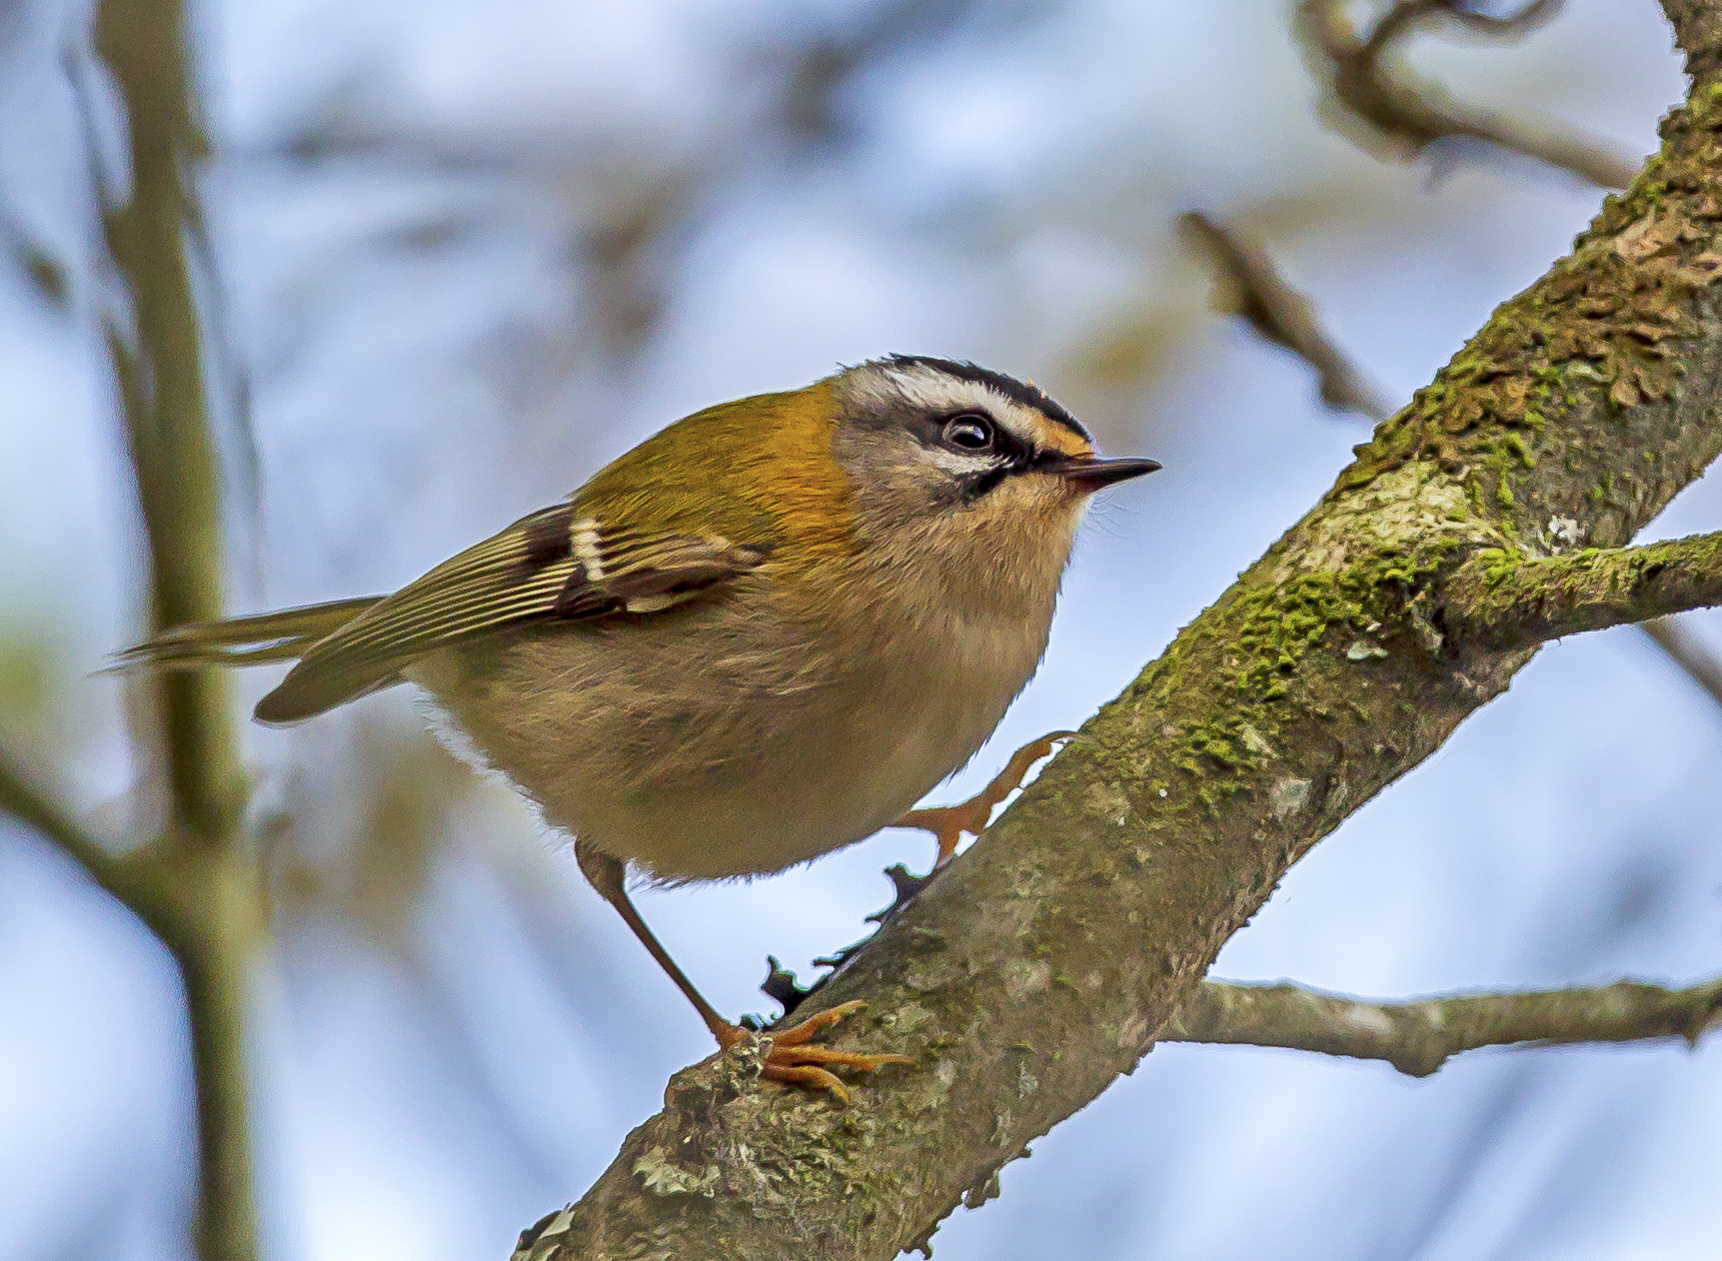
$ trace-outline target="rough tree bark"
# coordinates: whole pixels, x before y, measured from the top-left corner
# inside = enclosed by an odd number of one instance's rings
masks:
[[[853,998],[870,1001],[836,1042],[913,1056],[913,1066],[880,1069],[851,1106],[758,1082],[746,1053],[708,1059],[671,1080],[664,1111],[630,1134],[615,1162],[581,1201],[524,1232],[518,1257],[675,1258],[888,1258],[925,1240],[957,1203],[986,1200],[1001,1166],[1136,1065],[1180,1000],[1301,855],[1375,794],[1427,758],[1467,716],[1503,691],[1536,651],[1523,626],[1483,625],[1450,581],[1470,560],[1500,580],[1548,555],[1624,545],[1722,449],[1722,327],[1712,265],[1722,222],[1722,22],[1713,3],[1664,0],[1695,79],[1687,104],[1664,120],[1662,150],[1544,278],[1505,305],[1404,410],[1384,423],[1327,495],[1097,716],[985,837],[854,957],[797,1017]]]

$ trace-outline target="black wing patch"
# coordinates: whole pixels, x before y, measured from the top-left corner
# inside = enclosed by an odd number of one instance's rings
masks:
[[[260,701],[255,714],[260,721],[280,724],[312,716],[382,684],[423,654],[495,628],[534,620],[583,619],[620,614],[648,615],[666,610],[761,566],[766,550],[733,543],[717,535],[614,531],[566,504],[535,513],[432,570],[402,590],[382,600],[311,647],[278,688]]]

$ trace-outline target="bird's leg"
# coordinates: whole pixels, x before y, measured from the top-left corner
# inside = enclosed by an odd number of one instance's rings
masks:
[[[1077,733],[1070,731],[1054,731],[1018,749],[997,776],[979,793],[959,805],[911,810],[891,826],[931,831],[937,839],[938,849],[934,866],[935,871],[951,859],[963,832],[979,837],[986,827],[993,809],[1020,786],[1029,769],[1037,762],[1050,755],[1059,742],[1073,738]]]
[[[625,886],[625,867],[622,861],[577,841],[575,851],[578,864],[595,889],[616,909],[632,932],[694,1007],[710,1031],[725,1049],[739,1039],[726,1038],[734,1026],[725,1021],[697,990],[646,925],[627,894]]]
[[[785,1030],[769,1032],[770,1047],[762,1062],[761,1075],[772,1080],[828,1090],[846,1102],[850,1096],[840,1080],[825,1065],[869,1071],[885,1063],[911,1063],[907,1057],[892,1054],[868,1055],[809,1045],[814,1033],[867,1005],[853,1000],[817,1014]],[[695,1008],[724,1052],[752,1035],[749,1030],[727,1021],[705,1000],[646,925],[626,892],[624,862],[576,841],[576,861],[596,890],[614,907],[637,938]]]

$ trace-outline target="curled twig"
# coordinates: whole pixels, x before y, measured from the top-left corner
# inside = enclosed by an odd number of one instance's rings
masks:
[[[1516,13],[1499,17],[1477,10],[1464,0],[1399,0],[1363,35],[1348,17],[1344,0],[1300,0],[1295,27],[1326,90],[1322,112],[1329,122],[1369,150],[1411,160],[1439,142],[1482,142],[1568,171],[1603,188],[1627,188],[1641,163],[1605,141],[1548,123],[1512,119],[1492,111],[1463,104],[1438,84],[1417,77],[1396,54],[1405,37],[1420,26],[1441,21],[1496,40],[1513,40],[1550,20],[1560,9],[1560,0],[1534,0]]]

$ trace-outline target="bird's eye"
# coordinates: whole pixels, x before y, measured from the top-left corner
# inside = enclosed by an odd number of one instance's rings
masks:
[[[942,431],[942,439],[947,446],[958,450],[970,452],[985,452],[993,447],[995,436],[993,423],[987,417],[976,414],[963,414],[946,421]]]

